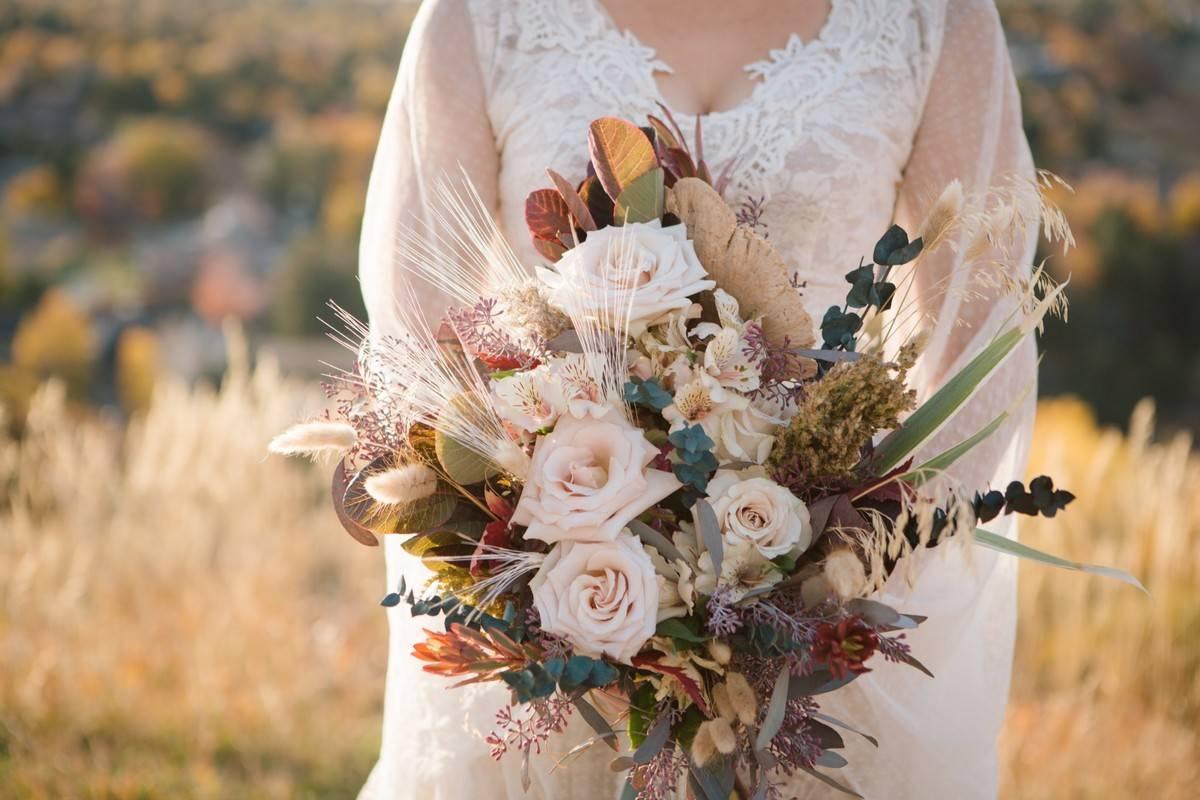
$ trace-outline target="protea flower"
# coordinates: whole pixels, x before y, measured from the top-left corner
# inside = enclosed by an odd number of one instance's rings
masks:
[[[826,623],[818,626],[812,650],[812,656],[819,663],[823,663],[837,679],[844,679],[850,674],[859,674],[871,671],[864,664],[874,654],[878,646],[878,634],[859,617],[849,617],[835,624]]]

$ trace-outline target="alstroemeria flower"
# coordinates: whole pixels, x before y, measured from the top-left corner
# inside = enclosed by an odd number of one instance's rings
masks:
[[[566,405],[550,367],[543,365],[535,369],[519,372],[507,377],[493,380],[490,387],[496,409],[502,419],[525,431],[533,432],[552,427],[566,409]]]
[[[612,541],[631,520],[681,487],[674,475],[649,467],[660,451],[646,439],[642,431],[613,412],[603,419],[562,417],[553,432],[539,439],[535,447],[524,489],[513,517],[515,524],[527,526],[526,537],[553,543],[561,541]]]

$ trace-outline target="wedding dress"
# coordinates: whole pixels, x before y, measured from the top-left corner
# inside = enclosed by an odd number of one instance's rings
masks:
[[[813,319],[846,296],[844,276],[893,220],[912,232],[947,183],[959,178],[968,194],[980,195],[1014,176],[1033,177],[1009,56],[993,0],[833,0],[828,20],[814,39],[796,37],[744,69],[757,81],[752,95],[733,108],[703,117],[704,154],[713,165],[734,164],[727,200],[761,202],[768,238],[797,271]],[[630,33],[619,30],[599,0],[425,0],[408,39],[371,177],[360,252],[361,281],[373,327],[380,332],[395,324],[393,255],[398,227],[421,225],[435,182],[463,167],[524,261],[537,264],[522,221],[525,194],[548,184],[545,167],[576,177],[585,173],[587,124],[601,115],[643,121],[661,99],[654,75],[671,69]],[[1015,564],[984,551],[923,550],[915,589],[894,578],[885,600],[902,610],[930,617],[907,641],[937,678],[876,659],[873,672],[823,699],[822,710],[878,737],[879,749],[854,736],[847,737],[848,766],[833,775],[869,798],[987,798],[997,792],[996,740],[1007,700],[1015,622]],[[579,721],[532,761],[529,793],[522,791],[520,755],[492,762],[484,739],[508,693],[497,685],[448,690],[446,679],[424,674],[409,652],[423,625],[397,607],[389,611],[391,639],[381,757],[360,797],[364,800],[613,799],[622,780],[607,768],[613,753],[601,745],[557,771],[555,761],[592,732]],[[1023,473],[1033,411],[1034,345],[1027,341],[926,449],[932,453],[961,440],[1016,403],[1011,419],[953,470],[969,486],[999,485]],[[1012,309],[1012,298],[930,288],[949,275],[962,280],[950,247],[922,265],[926,307],[938,320],[916,376],[924,395],[978,350]],[[386,543],[389,588],[405,573],[420,586],[419,568],[392,537]],[[785,798],[839,796],[802,774],[783,785]],[[427,314],[436,315],[444,300],[418,286]],[[1037,232],[1029,231],[1019,263],[1029,263]],[[691,132],[695,118],[676,112],[682,129]]]

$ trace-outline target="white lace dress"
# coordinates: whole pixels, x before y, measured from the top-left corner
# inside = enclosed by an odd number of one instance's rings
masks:
[[[799,273],[813,318],[845,297],[844,276],[893,220],[912,231],[946,184],[957,177],[972,194],[1012,177],[1033,175],[1000,21],[991,0],[832,0],[829,18],[813,41],[798,38],[745,68],[757,81],[752,95],[734,108],[703,117],[704,152],[711,164],[736,163],[727,199],[761,201],[769,238]],[[586,167],[586,127],[593,118],[612,115],[640,121],[661,101],[654,73],[670,69],[632,35],[617,28],[598,0],[426,0],[408,40],[370,182],[361,249],[361,279],[372,325],[383,331],[393,324],[393,285],[402,278],[392,263],[396,229],[422,219],[433,182],[464,167],[509,238],[531,265],[538,261],[525,232],[522,207],[527,192],[547,185],[545,167],[579,177]],[[997,785],[996,741],[1007,697],[1015,620],[1015,564],[977,551],[969,560],[956,550],[920,553],[920,578],[913,590],[895,579],[887,601],[930,620],[907,638],[920,659],[938,676],[934,681],[909,668],[883,663],[847,688],[824,698],[823,710],[879,737],[878,751],[856,736],[847,739],[849,766],[836,776],[869,798],[994,798]],[[494,763],[483,740],[508,693],[495,685],[448,691],[446,680],[422,673],[409,651],[422,625],[393,608],[381,757],[361,796],[368,800],[450,800],[515,798],[611,800],[621,782],[606,766],[612,755],[603,745],[557,771],[555,761],[591,732],[579,722],[531,763],[531,789],[523,793],[519,755]],[[924,393],[977,349],[1011,309],[1011,301],[932,288],[954,272],[950,248],[922,266],[923,301],[939,321],[918,369]],[[930,452],[972,434],[1027,391],[1035,376],[1034,347],[1028,342],[928,446]],[[1033,408],[1029,398],[1004,427],[954,469],[968,485],[983,486],[1022,475]],[[785,797],[833,796],[811,778],[802,775],[785,784]],[[388,586],[414,566],[395,541],[388,541]],[[431,292],[422,299],[432,317],[444,303]],[[686,132],[695,118],[675,113]]]

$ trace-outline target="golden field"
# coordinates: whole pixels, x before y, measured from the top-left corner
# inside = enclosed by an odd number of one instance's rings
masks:
[[[162,383],[145,411],[126,428],[73,411],[54,384],[35,395],[22,441],[0,442],[0,798],[351,798],[368,771],[376,745],[385,658],[385,621],[376,603],[383,590],[380,552],[357,546],[339,532],[326,503],[326,470],[263,456],[270,435],[321,401],[313,387],[284,379],[268,362],[251,369],[238,357],[219,391]],[[1139,407],[1128,436],[1096,428],[1084,406],[1067,400],[1043,403],[1034,463],[1081,496],[1064,519],[1024,529],[1028,541],[1057,552],[1129,568],[1146,582],[1149,599],[1124,586],[1035,566],[1023,567],[1020,641],[1010,721],[1004,738],[1005,798],[1190,798],[1200,774],[1200,590],[1200,461],[1185,439],[1155,444],[1151,408]]]

